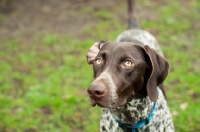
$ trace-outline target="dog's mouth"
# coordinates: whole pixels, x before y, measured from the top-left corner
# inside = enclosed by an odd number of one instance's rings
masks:
[[[110,103],[107,101],[97,100],[93,100],[95,99],[90,98],[90,102],[92,107],[95,107],[97,105],[102,108],[108,108],[113,109],[121,107],[127,104],[127,103],[128,102],[124,101],[120,103],[113,103],[115,102],[111,103]]]
[[[92,107],[95,107],[97,103],[96,101],[90,98],[90,102]]]
[[[95,100],[90,98],[90,102],[92,107],[95,107],[97,105],[100,107],[105,108],[106,106],[103,102],[99,101],[95,101]]]

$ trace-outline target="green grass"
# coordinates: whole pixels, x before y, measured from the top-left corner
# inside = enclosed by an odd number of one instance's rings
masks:
[[[0,103],[0,131],[13,132],[30,131],[37,132],[41,131],[48,132],[70,132],[74,131],[79,132],[99,132],[100,107],[92,108],[86,95],[86,90],[92,81],[92,67],[87,65],[85,55],[89,47],[96,41],[103,39],[114,41],[117,35],[125,29],[127,25],[121,19],[116,17],[114,13],[118,13],[126,7],[120,5],[118,10],[114,9],[110,10],[103,9],[93,13],[93,8],[82,8],[79,13],[91,13],[95,19],[103,19],[95,27],[83,30],[83,34],[87,36],[84,41],[73,38],[69,36],[65,36],[53,33],[49,33],[32,36],[28,42],[23,37],[15,38],[8,40],[0,41]],[[187,11],[181,2],[171,1],[164,0],[165,6],[159,6],[155,3],[146,2],[144,0],[139,2],[138,8],[143,8],[147,7],[154,10],[154,14],[158,19],[146,20],[141,15],[141,27],[149,30],[153,32],[157,38],[167,59],[169,60],[171,67],[169,75],[165,82],[168,95],[168,100],[170,109],[173,114],[174,121],[177,132],[195,132],[200,130],[200,109],[200,78],[200,58],[199,60],[200,52],[200,31],[196,29],[200,26],[199,17],[200,2],[196,0],[187,3]],[[184,104],[188,104],[185,109],[180,106]]]

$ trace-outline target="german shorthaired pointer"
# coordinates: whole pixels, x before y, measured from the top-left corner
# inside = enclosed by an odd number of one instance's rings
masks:
[[[97,105],[103,108],[100,124],[100,132],[105,132],[171,132],[175,131],[171,114],[169,108],[168,108],[164,90],[162,86],[162,83],[165,79],[167,77],[169,66],[168,62],[163,57],[163,55],[155,38],[148,32],[137,28],[137,24],[133,13],[133,9],[131,6],[133,1],[129,0],[129,7],[131,16],[129,25],[130,29],[124,32],[118,36],[116,42],[106,42],[104,41],[96,43],[90,48],[87,54],[88,63],[93,65],[95,79],[90,86],[87,91],[90,98],[91,104],[93,106]]]

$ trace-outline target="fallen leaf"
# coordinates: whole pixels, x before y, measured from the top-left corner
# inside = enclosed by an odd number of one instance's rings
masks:
[[[190,95],[194,95],[194,90],[190,90],[189,93]]]
[[[172,116],[178,116],[180,114],[176,111],[173,111],[172,114]]]
[[[181,110],[185,110],[187,108],[188,104],[189,103],[185,102],[180,104],[180,108]]]

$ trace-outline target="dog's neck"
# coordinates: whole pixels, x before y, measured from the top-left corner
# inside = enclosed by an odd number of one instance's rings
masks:
[[[140,121],[145,119],[149,114],[151,111],[153,106],[153,102],[150,100],[148,96],[144,98],[142,98],[134,97],[133,99],[124,106],[119,107],[115,109],[110,109],[111,112],[114,117],[119,121],[124,124],[127,124],[132,125]]]

